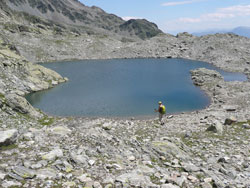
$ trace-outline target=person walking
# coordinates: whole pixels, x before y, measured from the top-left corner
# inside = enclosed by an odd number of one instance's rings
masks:
[[[158,102],[159,106],[157,111],[157,109],[155,109],[155,112],[159,112],[159,121],[161,125],[164,125],[164,123],[162,119],[163,119],[163,117],[166,113],[166,109],[164,105],[163,105],[161,101]]]

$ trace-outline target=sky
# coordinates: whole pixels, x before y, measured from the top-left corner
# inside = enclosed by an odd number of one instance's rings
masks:
[[[84,5],[91,6],[96,6],[101,8],[108,13],[114,14],[126,20],[132,18],[146,19],[157,24],[160,29],[165,33],[176,34],[180,32],[187,32],[191,33],[212,30],[217,30],[232,29],[239,26],[245,26],[250,27],[250,0],[174,0],[104,0],[80,0]]]

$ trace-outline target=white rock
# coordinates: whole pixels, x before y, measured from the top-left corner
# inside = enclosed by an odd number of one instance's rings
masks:
[[[128,159],[130,161],[135,161],[137,159],[133,156],[129,156]]]
[[[0,173],[0,180],[4,180],[4,179],[6,175],[7,174],[5,174],[1,172]]]
[[[71,132],[71,130],[66,127],[61,126],[57,126],[50,129],[50,130],[52,134],[65,135],[72,133]]]
[[[95,164],[95,160],[90,160],[88,161],[89,165],[93,166]]]
[[[13,187],[20,187],[23,185],[19,182],[13,181],[6,181],[4,182],[3,182],[1,186],[4,188]]]
[[[47,154],[42,156],[42,159],[50,161],[56,160],[54,159],[58,158],[63,157],[63,151],[60,149],[55,149],[51,151]]]

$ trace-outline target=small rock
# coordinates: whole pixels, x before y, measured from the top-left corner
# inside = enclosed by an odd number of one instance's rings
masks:
[[[54,159],[58,158],[63,157],[63,151],[60,149],[55,149],[53,150],[47,154],[43,156],[42,155],[42,159],[50,161],[56,160]]]
[[[190,175],[187,177],[188,179],[189,180],[193,183],[198,182],[198,179],[195,177],[191,175]]]
[[[184,137],[187,138],[191,137],[192,136],[192,132],[186,132]]]
[[[58,85],[58,81],[54,80],[52,80],[51,84],[54,85]]]
[[[86,184],[90,182],[94,183],[92,179],[88,177],[87,178],[87,174],[84,174],[76,178],[79,180],[81,181],[79,182],[85,183],[86,183]],[[86,185],[85,186],[86,188]]]
[[[211,183],[213,181],[212,178],[205,178],[204,181],[206,183]]]
[[[0,146],[5,146],[10,145],[14,143],[15,143],[16,139],[17,139],[18,131],[15,129],[10,129],[12,130],[0,131]]]
[[[179,188],[179,186],[174,185],[170,183],[166,184],[161,185],[161,188]]]
[[[23,185],[19,182],[13,181],[4,181],[1,186],[4,188],[15,187],[20,187]]]
[[[57,173],[54,169],[48,168],[44,168],[46,169],[41,169],[36,172],[38,180],[39,179],[43,179],[41,180],[48,179],[55,179],[57,175]]]
[[[23,137],[26,141],[27,140],[32,140],[32,139],[34,136],[34,134],[30,132],[26,133],[23,135]]]
[[[230,159],[229,157],[221,157],[223,158],[219,158],[218,161],[218,162],[223,163],[228,163]]]
[[[244,124],[241,126],[245,129],[250,129],[250,125],[248,124]]]
[[[7,175],[1,172],[0,173],[0,180],[4,180],[6,176]]]
[[[206,131],[213,131],[211,132],[222,134],[223,132],[223,126],[220,122],[216,121],[214,124],[209,127],[208,127]]]
[[[94,182],[93,187],[94,188],[102,188],[102,185],[98,182]]]
[[[213,188],[213,187],[210,183],[206,182],[204,183],[202,183],[201,186],[203,188]]]
[[[63,182],[63,187],[67,188],[71,188],[76,187],[76,183],[74,182],[65,182],[64,184]]]
[[[224,106],[224,109],[229,112],[231,112],[236,111],[237,107],[235,106],[231,106],[227,105],[229,106]]]
[[[231,116],[230,118],[226,118],[225,123],[224,121],[224,125],[230,125],[238,121],[237,120],[235,117]]]
[[[91,167],[92,166],[95,164],[95,160],[89,160],[88,163]]]
[[[133,156],[129,156],[128,159],[130,161],[135,161],[137,159]]]
[[[103,129],[106,130],[111,130],[112,128],[112,124],[110,123],[104,123],[102,126]]]
[[[31,165],[31,168],[34,169],[38,169],[42,167],[42,164],[38,163],[36,164]]]
[[[184,164],[183,167],[186,172],[195,172],[200,171],[200,168],[192,164]]]
[[[243,168],[248,168],[249,166],[250,165],[246,162],[243,162],[242,164]],[[249,173],[249,175],[250,175],[250,174]]]
[[[8,177],[10,177],[11,178],[19,181],[23,181],[25,179],[23,178],[18,175],[14,173],[10,172],[9,174],[8,172]]]
[[[185,176],[180,176],[182,177],[178,177],[176,180],[176,184],[180,186],[181,187],[183,187],[183,185],[187,179],[186,178]]]

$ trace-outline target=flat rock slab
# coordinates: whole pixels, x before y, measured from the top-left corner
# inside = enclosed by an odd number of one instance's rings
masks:
[[[33,170],[26,168],[22,166],[16,166],[18,167],[14,167],[12,171],[19,176],[25,179],[31,179],[35,177],[35,172]]]
[[[50,129],[50,130],[52,134],[62,135],[66,135],[71,133],[71,130],[66,127],[61,126],[57,126]]]
[[[47,154],[42,156],[42,159],[50,161],[53,161],[57,158],[63,157],[63,151],[60,149],[55,149],[51,151]]]

